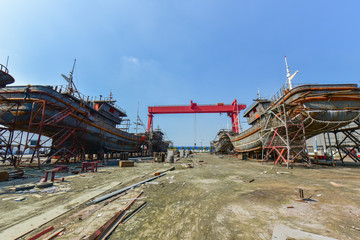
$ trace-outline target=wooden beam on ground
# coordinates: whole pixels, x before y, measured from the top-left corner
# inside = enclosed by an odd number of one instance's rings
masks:
[[[109,220],[92,234],[92,235],[87,238],[86,240],[99,240],[106,239],[106,237],[110,235],[113,230],[119,225],[121,220],[124,215],[124,214],[135,202],[143,193],[142,191],[136,198],[123,209],[118,212]]]
[[[70,201],[65,204],[57,206],[42,214],[32,217],[7,228],[0,233],[0,237],[1,236],[5,239],[17,239],[22,237],[38,229],[54,219],[70,211],[93,198],[114,187],[121,182],[112,182],[89,191],[74,199]],[[40,223],[38,227],[34,228],[33,223],[35,222]],[[100,194],[99,190],[103,190]]]
[[[45,234],[53,230],[55,228],[52,226],[48,228],[32,237],[27,240],[34,240],[39,238]]]

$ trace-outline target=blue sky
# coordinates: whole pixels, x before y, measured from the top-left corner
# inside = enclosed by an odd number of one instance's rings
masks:
[[[135,121],[138,102],[140,106],[140,118],[147,123],[147,107],[154,105],[189,105],[191,100],[200,104],[230,103],[235,99],[250,106],[259,88],[263,96],[272,96],[285,82],[286,71],[284,61],[286,55],[292,71],[299,70],[294,82],[303,83],[359,83],[360,52],[359,1],[305,0],[300,1],[218,0],[135,0],[93,1],[39,0],[33,1],[1,0],[0,63],[5,64],[7,56],[10,56],[9,67],[10,73],[15,77],[17,85],[28,84],[61,85],[67,84],[60,74],[69,74],[74,58],[78,59],[75,71],[75,82],[82,93],[92,96],[109,95],[110,88],[119,106],[126,110],[130,119]],[[198,145],[207,145],[215,136],[219,128],[225,128],[231,121],[225,115],[213,114],[198,114],[194,115],[155,115],[154,126],[160,126],[176,145],[193,145],[195,138]]]

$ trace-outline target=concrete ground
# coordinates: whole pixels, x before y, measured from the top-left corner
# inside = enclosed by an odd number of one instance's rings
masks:
[[[2,185],[4,191],[0,196],[2,217],[0,219],[0,239],[12,239],[44,223],[42,227],[28,234],[25,239],[51,226],[55,229],[65,228],[61,236],[55,239],[84,239],[92,234],[118,211],[123,208],[143,190],[142,198],[135,202],[130,211],[146,201],[147,205],[126,222],[118,227],[109,239],[333,239],[360,239],[360,166],[343,167],[314,166],[310,168],[298,165],[292,169],[270,163],[262,164],[252,160],[243,161],[229,156],[218,156],[202,153],[189,158],[185,158],[173,164],[165,163],[136,163],[135,167],[121,168],[116,166],[101,168],[98,173],[89,173],[67,177],[65,182],[56,183],[53,191],[41,192],[37,189],[32,192],[9,193],[4,190],[6,186]],[[175,165],[175,170],[149,184],[136,188],[106,204],[86,205],[95,196],[120,189],[153,176],[155,172],[167,169]],[[299,201],[299,188],[303,188],[305,201]],[[300,236],[302,232],[308,233],[307,238],[291,236],[292,231]],[[24,201],[16,202],[13,198],[26,197]],[[189,163],[194,168],[187,168]]]

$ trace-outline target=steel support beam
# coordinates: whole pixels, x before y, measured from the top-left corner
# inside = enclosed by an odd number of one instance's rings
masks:
[[[148,123],[147,132],[152,131],[153,123],[153,114],[171,114],[204,113],[226,113],[231,118],[232,122],[232,130],[237,133],[239,133],[239,127],[238,116],[240,111],[246,108],[246,105],[242,104],[238,104],[236,99],[231,103],[233,104],[225,105],[223,103],[219,103],[216,105],[199,105],[191,100],[190,106],[152,106],[148,107],[149,116]]]

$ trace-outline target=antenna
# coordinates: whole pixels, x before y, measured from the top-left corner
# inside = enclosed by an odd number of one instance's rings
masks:
[[[8,68],[9,56],[7,56],[6,67],[7,68]]]
[[[73,74],[76,61],[76,60],[75,58],[72,70],[69,75],[69,77],[68,77],[63,74],[60,75],[68,82],[68,87],[71,88],[73,84]]]
[[[139,122],[139,103],[138,101],[137,112],[137,123]],[[137,135],[138,128],[138,124],[137,124],[136,125],[136,133]]]
[[[286,78],[287,76],[287,81],[286,83],[289,87],[290,91],[293,87],[292,84],[291,80],[292,82],[292,80],[299,71],[295,71],[293,75],[290,74],[290,70],[288,65],[287,63],[287,59],[285,55],[285,60],[287,72]]]
[[[285,55],[285,61],[287,72],[287,78],[291,77],[290,76],[290,71],[287,63],[287,59]]]
[[[73,79],[73,74],[76,62],[76,59],[74,59],[73,67],[71,72],[70,73],[70,77],[72,81]]]
[[[74,63],[72,69],[72,70],[69,75],[69,77],[68,77],[63,74],[60,75],[68,82],[68,88],[69,94],[73,95],[74,96],[73,92],[77,94],[79,99],[83,101],[84,101],[81,96],[81,95],[77,89],[73,81],[73,75],[76,62],[76,59],[74,59]]]
[[[136,135],[139,129],[138,128],[138,126],[142,126],[144,130],[144,132],[146,132],[146,128],[139,115],[139,102],[138,102],[137,117],[137,121],[133,123],[136,125]]]

